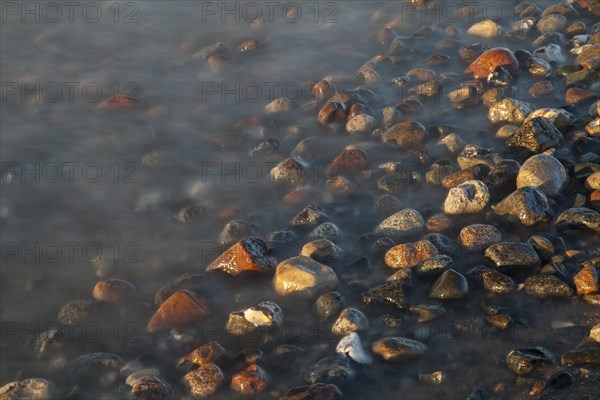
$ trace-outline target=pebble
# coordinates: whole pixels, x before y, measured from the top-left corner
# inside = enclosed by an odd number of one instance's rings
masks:
[[[332,333],[338,336],[344,336],[349,334],[358,330],[363,330],[369,327],[368,321],[365,315],[360,310],[353,308],[345,308],[340,314],[335,322],[332,327]]]
[[[375,230],[375,233],[381,236],[386,236],[396,240],[403,240],[412,236],[420,234],[424,230],[425,224],[421,214],[417,211],[409,207],[390,216],[380,223]]]
[[[219,236],[219,243],[223,246],[231,246],[248,236],[257,235],[258,227],[253,223],[242,220],[232,220],[226,224]]]
[[[101,110],[114,110],[132,108],[139,107],[141,103],[142,103],[140,99],[134,97],[123,95],[115,95],[99,103],[96,109]]]
[[[341,260],[343,256],[343,250],[334,243],[326,239],[319,239],[305,244],[302,248],[300,255],[309,257],[318,262],[325,264],[337,262]]]
[[[502,239],[502,234],[497,228],[491,225],[481,224],[474,224],[462,228],[459,234],[460,243],[464,248],[472,250],[475,249],[480,250],[485,248],[494,243],[500,242]]]
[[[309,233],[308,238],[311,240],[319,240],[324,239],[338,244],[343,241],[343,236],[342,232],[338,226],[331,222],[324,222],[316,227]]]
[[[65,325],[74,325],[88,321],[98,310],[97,304],[91,302],[85,301],[74,301],[76,302],[71,302],[62,307],[58,314],[58,321]]]
[[[137,382],[144,379],[158,377],[160,376],[160,372],[154,368],[144,368],[146,369],[141,369],[132,373],[127,376],[125,383],[129,386],[133,386]],[[122,373],[122,368],[121,371]]]
[[[531,245],[520,242],[502,242],[493,244],[486,249],[484,254],[486,263],[497,268],[502,271],[528,270],[537,267],[541,266],[541,260]]]
[[[597,269],[592,267],[584,267],[573,277],[573,281],[578,295],[584,295],[586,294],[600,292],[600,284],[599,275]]]
[[[479,37],[485,39],[491,39],[500,37],[503,35],[503,31],[501,27],[493,20],[488,19],[483,21],[475,23],[467,30],[467,34]]]
[[[490,167],[486,164],[475,164],[455,172],[446,176],[442,180],[442,187],[445,189],[451,189],[459,185],[468,181],[476,180],[480,180],[484,178],[490,171]]]
[[[600,364],[600,346],[598,346],[597,342],[589,340],[584,340],[574,349],[563,353],[561,357],[561,364],[565,366],[586,365],[596,365]]]
[[[380,212],[388,214],[390,213],[394,213],[398,212],[404,208],[402,202],[398,199],[392,195],[388,194],[383,194],[376,200],[375,205],[375,209]]]
[[[568,372],[564,371],[560,371],[553,374],[549,379],[548,377],[547,385],[550,389],[561,390],[574,384],[575,382],[575,377]]]
[[[319,296],[316,302],[316,307],[320,320],[325,321],[330,320],[334,316],[339,315],[345,306],[345,301],[343,297],[340,293],[334,291],[323,294]]]
[[[317,383],[311,385],[299,386],[288,389],[287,393],[279,400],[307,400],[311,399],[320,400],[342,400],[343,395],[341,391],[337,386],[332,384]]]
[[[546,349],[540,346],[535,347],[518,349],[510,351],[506,357],[506,365],[511,371],[517,375],[524,375],[531,372],[542,363],[554,363],[554,356]]]
[[[385,129],[381,137],[382,142],[386,143],[392,141],[396,142],[401,149],[408,149],[421,147],[425,139],[426,131],[425,127],[420,123],[412,121],[406,121],[395,124],[390,127]]]
[[[371,132],[375,128],[376,124],[376,120],[373,116],[366,114],[360,114],[355,116],[348,120],[345,127],[346,131],[351,134],[362,134]]]
[[[503,314],[496,314],[498,315],[488,316],[486,318],[486,322],[495,327],[502,330],[507,329],[513,325],[514,325],[514,321],[509,315]]]
[[[422,278],[436,277],[445,271],[452,265],[453,261],[451,257],[447,255],[438,255],[430,258],[418,264],[416,268],[416,275]]]
[[[206,398],[216,393],[224,382],[225,378],[223,373],[217,365],[213,364],[208,364],[186,374],[183,378],[183,382],[193,399],[199,399]]]
[[[505,124],[496,131],[495,137],[499,139],[507,139],[511,137],[516,131],[518,128],[518,126],[511,124]]]
[[[314,206],[309,205],[300,212],[291,220],[290,225],[295,228],[310,230],[325,222],[329,222],[330,218],[322,207]]]
[[[471,277],[488,292],[498,294],[507,294],[512,292],[516,286],[514,281],[507,275],[495,269],[480,266],[482,267],[475,267],[467,273],[469,277]]]
[[[288,113],[290,110],[290,102],[286,97],[281,97],[275,99],[264,107],[266,114],[273,114]]]
[[[559,229],[567,229],[588,230],[593,232],[600,233],[600,215],[598,212],[585,207],[579,207],[577,208],[571,208],[564,211],[560,214],[554,222]]]
[[[366,292],[362,294],[363,302],[367,304],[378,303],[391,304],[402,310],[405,306],[405,297],[403,288],[404,284],[402,280],[394,280],[372,288],[371,288]]]
[[[389,249],[385,255],[385,262],[388,267],[397,269],[400,268],[410,268],[415,266],[424,261],[429,259],[434,256],[438,255],[438,250],[431,242],[424,240],[416,242],[398,245]]]
[[[386,361],[400,361],[420,356],[427,351],[427,346],[421,342],[416,340],[403,337],[396,337],[392,336],[382,338],[373,343],[372,348],[371,346],[372,351],[380,356]]]
[[[600,172],[595,172],[586,178],[585,183],[585,187],[590,190],[596,190],[600,189]]]
[[[534,153],[539,153],[556,146],[562,141],[563,137],[559,130],[546,118],[537,117],[523,123],[511,138],[507,139],[506,146],[510,148],[521,149]]]
[[[217,270],[222,271],[232,276],[237,276],[243,273],[251,272],[270,273],[274,271],[277,261],[272,255],[272,248],[268,243],[258,237],[248,236],[237,243],[224,252],[206,267],[207,272]]]
[[[217,363],[223,359],[227,357],[225,349],[218,343],[214,341],[210,341],[197,348],[179,360],[178,365],[186,361],[187,361],[199,366],[205,366],[209,365],[213,363]]]
[[[50,381],[40,378],[30,378],[19,381],[16,381],[8,383],[0,387],[0,399],[5,400],[45,400],[57,398],[56,395],[55,385]]]
[[[449,193],[444,202],[443,209],[444,213],[451,215],[462,214],[471,214],[483,211],[490,199],[490,194],[487,187],[482,181],[476,180],[472,180],[461,184],[454,188],[450,189]]]
[[[468,291],[468,283],[466,278],[461,274],[453,269],[448,269],[441,274],[433,284],[430,290],[429,295],[430,298],[443,299],[457,299],[464,298]]]
[[[573,119],[573,115],[569,112],[563,109],[555,108],[539,108],[534,111],[526,118],[524,122],[539,117],[544,118],[551,122],[555,127],[561,131],[566,130],[570,125]]]
[[[297,294],[306,297],[314,297],[321,292],[329,291],[335,288],[339,282],[333,269],[310,258],[305,256],[298,256],[286,260],[279,263],[276,269],[274,281],[274,285],[275,289],[279,295],[284,296],[292,294]]]
[[[457,157],[457,162],[462,171],[480,164],[484,164],[490,168],[492,168],[501,160],[500,156],[485,148],[482,148],[476,145],[468,144],[463,149]],[[484,169],[481,173],[485,173]]]
[[[354,174],[367,168],[368,164],[368,157],[366,151],[359,149],[346,149],[339,155],[328,165],[325,167],[324,172],[325,177],[328,178],[341,174]]]
[[[331,356],[320,359],[314,365],[305,375],[305,381],[312,384],[319,383],[324,383],[340,385],[346,383],[354,378],[356,374],[356,371],[353,367],[348,358],[339,356]]]
[[[260,302],[257,306],[250,307],[243,312],[244,318],[255,326],[274,326],[281,327],[283,324],[283,311],[277,304],[271,301]]]
[[[590,330],[589,338],[594,341],[596,342],[600,342],[600,324],[598,324],[593,327]]]
[[[446,215],[442,213],[432,215],[427,221],[427,225],[426,226],[429,231],[434,232],[442,232],[448,230],[452,226],[452,222]]]
[[[150,333],[158,331],[181,327],[198,322],[206,318],[210,313],[205,299],[193,292],[188,290],[179,290],[169,297],[158,309],[147,324],[147,329]]]
[[[446,310],[442,307],[435,305],[420,304],[418,305],[414,305],[410,306],[409,310],[413,313],[417,314],[417,318],[416,322],[421,323],[429,321],[440,317],[446,313]]]
[[[492,209],[495,214],[502,217],[510,222],[516,223],[520,223],[526,226],[531,226],[541,222],[545,222],[549,220],[552,215],[550,206],[547,197],[541,190],[536,187],[527,186],[516,190],[498,203],[492,206]]]
[[[488,121],[492,124],[506,123],[516,125],[521,125],[526,118],[534,109],[531,104],[511,98],[506,98],[492,105],[488,111]]]
[[[317,117],[319,122],[323,125],[328,125],[336,123],[340,123],[346,120],[348,113],[348,109],[345,104],[335,101],[330,101],[323,106],[320,110]]]
[[[238,393],[247,396],[253,396],[266,390],[269,379],[268,375],[262,368],[255,364],[251,364],[244,369],[244,370],[233,375],[231,379],[231,389]]]
[[[306,170],[309,166],[305,161],[298,157],[292,157],[294,158],[289,158],[281,162],[274,166],[269,175],[272,182],[281,182],[294,184],[299,183],[304,179]]]
[[[555,158],[546,154],[536,154],[525,161],[521,167],[518,174],[516,183],[518,188],[530,186],[538,187],[547,196],[555,196],[560,194],[567,182],[567,173],[563,165]]]
[[[465,71],[467,74],[472,73],[474,78],[478,80],[487,80],[488,77],[496,68],[505,66],[511,74],[516,74],[519,68],[519,63],[511,50],[505,48],[499,47],[497,48],[493,48],[482,53],[471,63]],[[463,60],[467,61],[477,54],[477,50],[467,56],[467,52],[468,48],[461,48],[460,55]]]
[[[177,279],[174,283],[165,286],[158,290],[155,295],[154,300],[155,305],[159,306],[172,295],[177,291],[186,289],[193,291],[200,289],[201,285],[205,283],[206,279],[206,276],[201,274],[185,274]]]
[[[360,364],[369,364],[372,362],[372,358],[364,350],[360,338],[356,332],[352,332],[342,338],[339,342],[336,347],[336,353],[342,355],[346,355],[356,362]]]
[[[92,382],[107,385],[113,384],[119,373],[120,368],[124,363],[121,357],[112,353],[100,352],[82,355],[70,361],[65,368],[65,371],[74,383],[84,384]]]
[[[159,377],[148,377],[139,380],[133,384],[130,393],[130,398],[133,400],[170,400],[174,398],[174,389],[166,381]]]
[[[555,248],[553,243],[548,239],[540,235],[532,235],[527,241],[534,249],[538,254],[542,260],[547,261],[553,256],[555,252]]]
[[[526,279],[524,283],[525,292],[530,295],[538,298],[555,297],[569,297],[573,295],[573,289],[566,283],[554,275],[544,274],[532,276]]]

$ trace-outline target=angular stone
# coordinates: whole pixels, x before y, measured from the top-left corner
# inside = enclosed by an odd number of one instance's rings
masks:
[[[275,272],[274,285],[275,289],[279,295],[284,296],[291,294],[297,294],[306,297],[313,297],[320,293],[334,289],[338,285],[338,280],[336,274],[331,268],[305,256],[297,256],[281,262],[278,265]]]
[[[573,277],[573,281],[575,285],[578,295],[583,295],[591,293],[599,292],[600,290],[599,275],[597,269],[592,267],[584,267]]]
[[[388,282],[370,289],[366,292],[362,294],[362,299],[366,304],[370,304],[374,302],[392,304],[400,309],[404,309],[405,303],[405,299],[403,287],[404,285],[401,280],[394,280],[389,282]]]
[[[353,360],[361,364],[370,364],[372,361],[371,357],[363,350],[360,338],[356,332],[352,332],[342,338],[336,347],[336,353],[349,356]]]
[[[543,363],[554,363],[554,356],[546,349],[540,346],[536,346],[537,347],[515,349],[511,351],[506,358],[506,365],[511,371],[517,375],[522,375],[530,373],[538,366]]]
[[[441,274],[433,284],[430,290],[429,295],[430,298],[445,299],[459,299],[465,297],[468,291],[468,283],[466,278],[462,274],[452,269],[450,269]]]
[[[504,199],[491,207],[494,213],[513,223],[520,223],[526,226],[531,226],[537,223],[548,221],[551,217],[551,210],[546,195],[539,189],[535,187],[522,187],[509,195]]]
[[[560,131],[549,121],[546,118],[538,117],[523,123],[515,133],[515,134],[508,139],[506,143],[506,147],[525,150],[534,153],[539,153],[548,149],[556,146],[562,141],[563,137]]]
[[[350,307],[343,310],[340,314],[335,322],[332,327],[332,333],[338,336],[343,336],[347,335],[352,332],[359,330],[366,329],[369,327],[368,321],[365,315],[359,310]]]
[[[487,248],[484,253],[486,262],[502,271],[527,270],[540,266],[541,261],[532,246],[526,243],[516,242],[500,242],[492,245]]]
[[[393,268],[410,268],[415,266],[424,261],[429,259],[434,256],[438,255],[438,250],[431,242],[424,240],[416,242],[397,245],[389,249],[385,256],[385,262],[388,267]]]
[[[476,180],[471,180],[457,186],[457,187],[450,189],[449,193],[444,202],[444,212],[449,215],[477,213],[483,211],[489,200],[490,196],[487,186],[483,182]]]
[[[315,228],[319,225],[325,222],[329,222],[330,220],[329,216],[326,214],[325,210],[320,207],[314,206],[308,206],[297,214],[291,221],[290,225],[296,228],[309,230]]]
[[[572,229],[589,230],[595,232],[600,233],[600,213],[584,207],[580,207],[578,208],[570,208],[561,213],[554,222],[559,229]]]
[[[383,236],[387,236],[395,240],[402,240],[408,237],[419,234],[423,231],[425,223],[420,213],[413,209],[407,208],[392,215],[381,222],[375,230],[375,233]]]
[[[173,294],[162,304],[149,321],[147,327],[148,332],[155,332],[161,330],[166,330],[180,327],[198,322],[206,318],[210,313],[205,299],[194,293],[188,290],[180,290]]]
[[[510,98],[506,98],[492,105],[488,111],[488,119],[491,124],[506,123],[517,125],[521,125],[526,118],[535,109],[528,103]]]
[[[232,246],[206,267],[206,271],[220,270],[232,276],[237,276],[245,272],[253,272],[268,273],[273,271],[278,261],[272,255],[272,249],[268,243],[257,237],[252,236],[248,236]]]

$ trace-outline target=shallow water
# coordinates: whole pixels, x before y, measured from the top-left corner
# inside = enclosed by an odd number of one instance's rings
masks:
[[[407,16],[398,30],[407,35],[437,20],[448,24],[446,11],[416,14],[403,3],[378,1],[298,2],[303,14],[295,23],[275,12],[272,22],[248,24],[254,14],[225,15],[208,13],[205,2],[136,1],[115,3],[95,2],[102,14],[96,23],[88,22],[90,15],[75,11],[73,23],[68,21],[64,7],[62,20],[52,24],[53,14],[40,3],[39,22],[18,14],[26,2],[11,2],[19,11],[4,8],[1,32],[2,101],[0,151],[3,178],[1,200],[2,269],[0,310],[2,325],[0,384],[37,375],[62,383],[60,370],[50,366],[51,359],[38,359],[29,342],[53,322],[64,303],[91,298],[92,287],[101,278],[120,278],[134,283],[143,304],[132,310],[105,310],[103,318],[77,329],[64,352],[69,357],[95,351],[113,351],[130,361],[141,352],[123,343],[145,335],[144,327],[153,310],[154,292],[184,273],[199,272],[222,251],[217,238],[228,220],[216,216],[226,208],[239,208],[238,218],[256,223],[260,237],[283,227],[307,204],[323,205],[344,232],[347,261],[362,255],[357,243],[359,236],[372,230],[382,218],[372,212],[376,188],[362,187],[353,200],[333,198],[323,190],[324,180],[316,171],[312,184],[315,188],[302,203],[286,204],[280,200],[290,188],[276,185],[268,179],[269,167],[286,157],[302,137],[323,136],[331,156],[339,154],[346,145],[370,140],[333,132],[316,123],[316,109],[266,121],[262,127],[232,128],[236,122],[263,113],[263,108],[272,98],[288,94],[295,110],[312,103],[311,84],[329,75],[353,77],[362,64],[383,51],[369,40],[369,35],[395,16]],[[424,358],[394,367],[377,360],[372,367],[359,367],[357,378],[343,389],[346,398],[465,398],[475,387],[513,381],[512,373],[504,366],[502,357],[517,345],[544,345],[557,354],[573,347],[587,332],[577,327],[551,331],[550,320],[580,321],[592,306],[574,301],[541,301],[517,292],[500,299],[474,289],[466,302],[445,304],[447,315],[429,324],[404,323],[402,330],[386,327],[375,317],[395,312],[384,308],[374,312],[360,304],[360,289],[341,289],[349,304],[369,311],[373,327],[362,337],[364,344],[390,334],[421,338],[431,347]],[[274,391],[302,384],[299,371],[332,352],[336,341],[326,336],[326,326],[304,325],[311,304],[278,299],[267,280],[250,280],[239,283],[216,277],[203,293],[215,303],[201,340],[217,340],[230,352],[258,344],[254,338],[238,341],[223,332],[228,313],[273,298],[285,310],[287,327],[278,343],[296,343],[307,351],[296,363],[297,372],[271,371]],[[430,101],[417,120],[426,126],[441,124],[460,126],[464,142],[504,151],[488,122],[483,107],[465,111],[450,110],[446,101]],[[234,66],[211,68],[193,54],[219,41],[231,49],[248,39],[260,40],[267,48],[256,56],[240,57]],[[524,315],[529,324],[502,331],[490,329],[480,311],[481,300],[505,302]],[[429,186],[396,194],[404,204],[426,214],[437,213],[447,191]],[[165,338],[153,338],[152,346],[142,346],[148,366],[158,366],[173,385],[181,377],[172,366],[186,351],[164,355]],[[140,97],[142,109],[97,111],[99,102],[116,93]],[[280,140],[280,147],[272,158],[248,158],[248,152],[269,136]],[[181,207],[199,203],[206,211],[198,222],[183,224],[172,218]],[[395,106],[403,96],[400,89],[378,84],[379,106]],[[417,381],[417,375],[443,369],[450,377],[442,386],[428,386]],[[432,53],[407,54],[407,62],[394,67],[391,76],[401,76]],[[399,160],[395,149],[377,148],[369,153],[370,164]],[[374,285],[389,275],[382,260],[373,260],[375,273],[361,278]],[[506,21],[512,21],[515,2],[493,2]],[[412,303],[427,302],[428,285],[411,291]],[[153,151],[161,155],[160,167],[142,165],[142,158]],[[506,231],[503,239],[525,241],[532,232]],[[463,73],[456,54],[449,54],[454,60],[445,70]],[[227,134],[234,143],[219,145],[213,138]],[[458,260],[463,270],[483,260]],[[455,24],[463,29],[474,22],[465,17]],[[535,105],[555,104],[556,99],[548,96]],[[332,159],[324,157],[312,170],[317,171]],[[422,38],[423,48],[431,49],[434,39]],[[594,242],[582,239],[581,248],[593,249]],[[236,397],[227,390],[219,392],[215,398]],[[467,333],[456,328],[456,320],[465,321]],[[371,18],[377,8],[384,14],[378,21]],[[440,146],[432,144],[428,148],[434,157]],[[294,256],[299,249],[293,247],[286,256]],[[489,48],[507,42],[488,42]],[[258,97],[251,92],[260,86]]]

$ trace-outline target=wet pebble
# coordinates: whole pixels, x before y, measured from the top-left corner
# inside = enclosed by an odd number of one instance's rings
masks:
[[[159,377],[146,377],[135,382],[132,386],[130,393],[132,400],[171,400],[174,396],[174,390],[165,380]]]
[[[147,324],[147,330],[152,333],[160,330],[164,330],[181,327],[190,324],[200,321],[206,318],[210,312],[205,299],[192,291],[186,290],[179,290],[172,295],[165,301],[160,306]]]
[[[233,375],[231,379],[231,388],[236,392],[248,396],[253,396],[264,391],[267,387],[269,380],[268,374],[260,367],[255,364],[251,364],[244,369],[244,370]]]
[[[336,347],[336,353],[342,355],[346,355],[356,362],[362,364],[369,364],[372,362],[372,358],[364,350],[360,338],[356,332],[352,332],[342,338],[339,342]]]
[[[438,250],[431,242],[424,240],[418,242],[401,244],[391,248],[385,255],[385,262],[388,267],[397,269],[400,268],[410,268],[415,266],[424,261],[429,259],[434,256],[438,255]]]
[[[517,188],[529,186],[537,187],[548,196],[555,196],[559,194],[567,183],[567,173],[563,165],[555,158],[549,155],[543,154],[537,154],[527,159],[521,167],[517,176]]]
[[[338,285],[338,280],[334,271],[329,267],[305,256],[298,256],[283,261],[277,266],[275,274],[274,283],[275,289],[279,295],[284,296],[292,294],[296,294],[307,297],[314,297],[320,292],[325,292],[333,289]]]
[[[267,273],[272,272],[275,268],[277,261],[272,255],[272,249],[267,242],[257,237],[252,236],[248,236],[237,243],[223,253],[206,267],[207,272],[217,270],[222,271],[232,276],[236,276],[246,272],[254,272]]]
[[[335,322],[332,327],[332,333],[338,336],[344,336],[349,334],[358,330],[363,330],[369,327],[368,321],[365,315],[360,310],[353,308],[345,308],[340,314]]]
[[[488,111],[488,119],[491,124],[507,123],[515,125],[521,125],[525,119],[534,109],[530,104],[516,99],[506,98],[492,105]]]
[[[439,299],[459,299],[465,297],[468,291],[468,283],[466,278],[461,274],[453,269],[448,269],[439,276],[432,286],[429,292],[429,297]]]
[[[495,267],[502,271],[526,270],[541,266],[541,260],[531,245],[520,242],[500,242],[489,246],[485,251],[485,257],[486,263]]]
[[[516,190],[498,203],[491,206],[494,213],[510,222],[516,223],[520,223],[526,226],[531,226],[541,222],[546,222],[552,217],[551,209],[547,197],[541,190],[536,187],[530,187],[526,186]]]
[[[423,219],[420,213],[413,209],[407,208],[394,214],[387,218],[379,224],[375,230],[375,233],[380,235],[389,237],[396,240],[403,240],[410,236],[417,235],[423,231],[425,224]]]
[[[242,220],[232,220],[225,225],[222,231],[219,236],[219,243],[224,246],[230,246],[243,239],[248,236],[257,235],[258,227],[254,224],[250,222]]]
[[[452,265],[453,261],[451,257],[447,255],[436,255],[420,263],[416,267],[416,275],[422,278],[436,277],[448,269]]]
[[[324,239],[332,242],[338,244],[342,243],[343,239],[343,235],[341,230],[338,226],[331,222],[324,222],[316,227],[309,233],[308,238],[311,240],[320,240]]]
[[[395,305],[398,309],[403,309],[405,306],[404,283],[400,280],[394,280],[371,288],[366,292],[362,294],[362,299],[366,304],[379,303]]]
[[[305,244],[302,248],[300,255],[309,257],[318,262],[326,264],[334,262],[340,261],[343,256],[343,250],[334,243],[326,239],[319,239]]]
[[[213,364],[208,364],[186,374],[183,378],[183,382],[189,393],[194,399],[200,399],[208,397],[217,392],[217,391],[224,382],[225,378],[223,373],[217,365]]]
[[[459,214],[468,214],[477,213],[483,211],[490,199],[490,194],[486,185],[482,182],[478,180],[472,180],[461,184],[454,188],[450,189],[443,206],[444,213],[452,215]]]
[[[510,351],[506,357],[506,365],[511,371],[517,375],[524,375],[531,372],[542,363],[554,363],[554,356],[546,349],[540,346],[535,347],[518,349]]]
[[[505,66],[512,73],[516,73],[519,67],[519,63],[511,50],[501,47],[488,50],[482,53],[478,54],[478,49],[466,47],[460,49],[460,54],[462,61],[468,61],[476,57],[464,72],[467,73],[472,73],[474,78],[480,80],[487,80],[488,76],[498,67]]]
[[[340,293],[336,292],[328,292],[318,297],[316,304],[317,312],[321,320],[324,321],[330,320],[333,317],[340,314],[342,310],[345,306],[345,301],[343,297]]]
[[[324,173],[327,178],[340,174],[351,174],[359,172],[367,168],[368,162],[368,157],[366,151],[359,149],[346,149],[339,155],[328,165],[325,168]]]
[[[421,342],[416,340],[403,337],[385,337],[374,342],[371,348],[373,352],[377,354],[386,361],[400,361],[420,356],[427,351],[427,346]]]
[[[65,325],[72,325],[83,322],[87,321],[97,312],[98,308],[96,304],[92,302],[84,301],[75,301],[65,304],[61,309],[58,314],[58,321]]]
[[[321,359],[315,363],[315,365],[309,369],[305,375],[305,381],[310,384],[321,383],[340,385],[346,383],[354,378],[356,374],[356,371],[346,357],[336,356],[330,356]]]
[[[507,275],[493,268],[481,267],[476,267],[468,271],[467,275],[474,280],[488,292],[499,294],[507,294],[513,291],[516,286],[514,281]]]
[[[596,211],[583,207],[576,208],[571,208],[564,211],[558,216],[554,223],[556,224],[559,229],[569,229],[588,230],[594,232],[600,233],[600,214]]]
[[[341,400],[343,395],[340,389],[336,385],[332,384],[317,383],[311,385],[299,386],[288,389],[287,393],[279,400],[307,400],[311,399],[328,400]]]
[[[295,228],[310,230],[315,228],[319,225],[325,222],[329,222],[330,219],[326,212],[323,208],[316,206],[308,206],[291,219],[290,225]]]
[[[483,249],[494,243],[500,242],[502,239],[502,235],[498,228],[491,225],[481,224],[474,224],[462,228],[459,234],[460,244],[467,249]]]
[[[573,282],[575,286],[578,295],[585,295],[591,293],[600,292],[600,280],[598,272],[596,268],[591,267],[587,266],[582,268],[576,274],[573,278]]]
[[[58,398],[57,395],[55,385],[50,381],[40,378],[28,378],[23,380],[8,383],[0,387],[0,399],[5,400],[46,400]]]
[[[421,123],[410,121],[405,121],[394,125],[386,129],[381,136],[381,139],[384,143],[393,141],[402,149],[407,149],[419,147],[424,143],[426,131],[425,128]]]
[[[442,307],[435,305],[420,304],[418,305],[412,305],[409,309],[412,313],[417,314],[417,323],[421,323],[429,321],[440,317],[446,313],[446,310]]]
[[[82,355],[70,361],[66,366],[65,371],[73,382],[82,384],[97,383],[105,385],[109,385],[113,384],[117,377],[120,369],[123,364],[123,360],[116,354],[104,352],[92,353]]]
[[[504,314],[496,314],[498,315],[488,316],[486,318],[486,322],[494,327],[502,330],[507,329],[513,325],[514,323],[513,319],[508,315]]]
[[[283,182],[292,184],[301,182],[304,179],[306,170],[309,166],[305,161],[298,157],[292,157],[294,158],[289,158],[275,165],[270,172],[270,179],[274,182]]]
[[[573,289],[566,283],[554,275],[544,274],[532,276],[526,279],[524,283],[525,292],[530,295],[538,298],[553,297],[569,297],[573,295]]]

